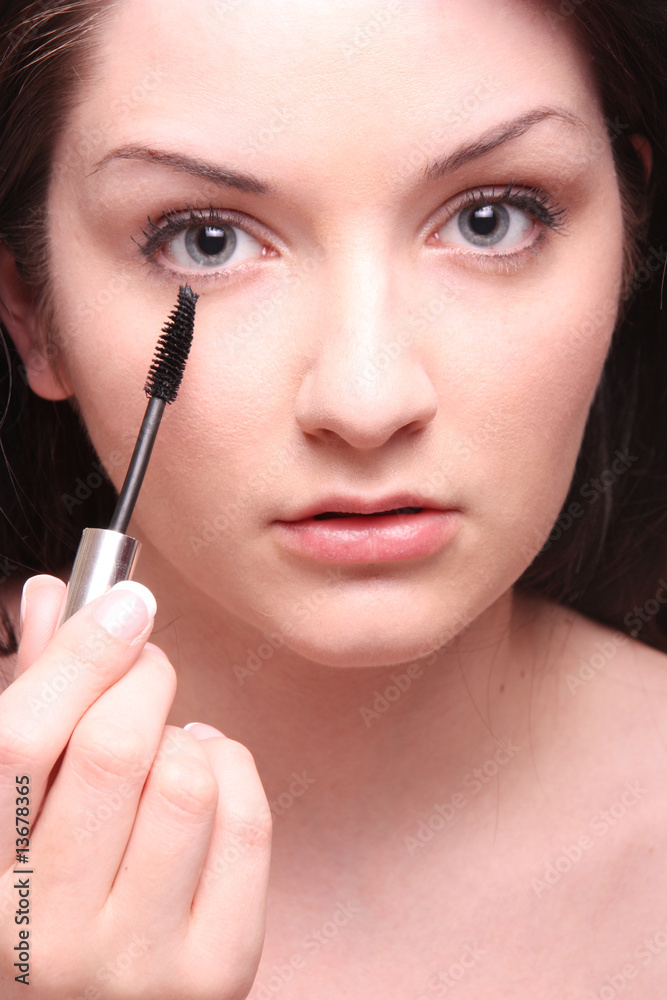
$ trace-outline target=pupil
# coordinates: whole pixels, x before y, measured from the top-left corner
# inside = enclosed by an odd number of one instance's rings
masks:
[[[485,236],[490,234],[496,226],[497,222],[495,208],[490,205],[477,208],[473,214],[471,223],[471,227],[474,233],[478,235]]]
[[[198,234],[196,242],[197,247],[204,255],[217,256],[223,251],[227,237],[226,233],[222,230],[216,227],[210,226],[206,226],[201,228]]]

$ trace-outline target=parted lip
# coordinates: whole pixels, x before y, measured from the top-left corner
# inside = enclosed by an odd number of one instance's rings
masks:
[[[337,494],[315,501],[281,520],[286,521],[301,521],[328,512],[351,514],[372,514],[409,507],[417,507],[425,509],[438,510],[448,509],[430,500],[426,500],[417,494],[406,492],[402,492],[379,498],[374,498]]]

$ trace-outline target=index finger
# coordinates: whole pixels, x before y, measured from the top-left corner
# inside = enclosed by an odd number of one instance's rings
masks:
[[[28,776],[31,790],[30,812],[34,817],[39,811],[49,776],[79,720],[99,695],[124,674],[138,658],[151,631],[156,605],[152,594],[140,584],[129,581],[117,585],[106,594],[83,607],[59,628],[40,657],[0,695],[0,814],[8,815],[15,796],[15,776]],[[9,858],[7,851],[14,841],[13,832],[8,830],[6,844],[0,844],[3,861]]]

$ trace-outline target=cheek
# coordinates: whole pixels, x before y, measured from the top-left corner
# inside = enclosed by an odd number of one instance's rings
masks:
[[[480,521],[492,529],[499,545],[510,551],[523,536],[529,549],[537,551],[545,540],[568,494],[589,411],[610,345],[617,314],[623,264],[623,224],[614,174],[611,165],[594,198],[573,226],[564,251],[562,245],[545,255],[533,279],[498,284],[496,292],[467,311],[467,330],[478,339],[474,365],[468,368],[468,394],[459,396],[460,411],[466,414],[464,430],[469,446],[470,484],[480,500]]]
[[[515,562],[519,574],[543,544],[567,496],[591,405],[609,347],[617,310],[617,284],[612,281],[608,287],[603,281],[592,298],[590,285],[579,294],[571,293],[566,302],[546,302],[544,311],[531,306],[523,315],[533,317],[528,324],[517,311],[512,316],[513,331],[490,352],[483,386],[477,382],[469,397],[464,434],[468,457],[464,475],[480,531],[488,536],[502,561]]]

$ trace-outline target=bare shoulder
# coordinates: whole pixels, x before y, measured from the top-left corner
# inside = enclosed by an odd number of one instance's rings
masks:
[[[572,609],[538,598],[529,598],[523,605],[543,637],[542,680],[546,710],[554,727],[554,739],[559,751],[587,761],[599,777],[625,774],[629,770],[651,771],[664,779],[667,789],[667,654],[624,632],[600,623]],[[556,735],[562,733],[562,744]]]
[[[642,641],[640,628],[634,637],[623,631],[600,623],[570,609],[562,609],[571,628],[573,640],[569,655],[576,657],[576,665],[570,664],[572,673],[568,680],[573,693],[578,690],[580,684],[585,685],[597,680],[602,682],[600,688],[606,685],[613,689],[625,686],[629,692],[645,690],[655,695],[667,697],[667,654]]]
[[[550,635],[552,651],[566,670],[565,677],[573,694],[596,680],[611,683],[645,680],[653,683],[658,691],[663,691],[667,696],[667,653],[648,645],[642,638],[643,621],[638,617],[633,618],[635,636],[613,627],[600,623],[573,609],[542,598],[522,595],[521,602],[539,628]]]
[[[553,655],[549,666],[554,672],[554,687],[549,690],[557,693],[553,716],[568,724],[567,740],[572,748],[595,769],[600,780],[607,776],[611,779],[642,773],[667,789],[667,654],[624,632],[595,621],[576,611],[543,601],[540,611],[548,625]],[[667,819],[667,795],[664,795],[665,815]]]

